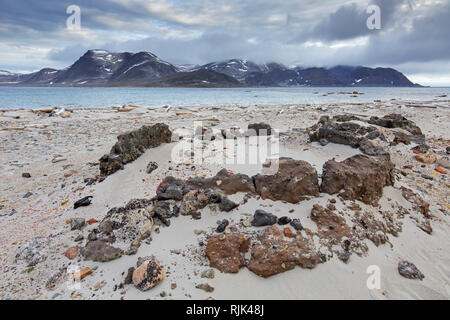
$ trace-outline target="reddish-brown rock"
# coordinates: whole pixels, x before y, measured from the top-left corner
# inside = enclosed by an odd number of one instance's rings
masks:
[[[242,233],[233,233],[226,235],[216,235],[209,238],[206,248],[206,254],[210,262],[210,266],[216,268],[221,271],[227,273],[237,273],[241,267],[245,266],[244,254],[249,251],[250,238]]]
[[[242,174],[234,174],[225,169],[223,169],[217,173],[216,176],[209,178],[192,178],[186,181],[186,185],[192,188],[205,190],[208,189],[218,189],[222,190],[225,194],[229,195],[234,194],[240,192],[250,193],[254,193],[255,191],[252,178],[246,175]]]
[[[262,199],[270,199],[275,201],[280,200],[292,203],[298,203],[306,196],[319,196],[319,188],[317,171],[307,162],[299,160],[295,160],[290,158],[281,158],[278,160],[271,160],[263,165],[272,168],[278,164],[278,170],[275,174],[267,175],[258,175],[254,177],[256,188],[256,192],[261,195]],[[274,165],[273,161],[278,161],[278,163]]]
[[[325,193],[332,194],[340,193],[341,197],[348,200],[359,200],[367,204],[375,205],[381,197],[383,192],[383,187],[394,185],[394,166],[390,159],[389,155],[375,157],[363,155],[357,155],[340,162],[333,160],[327,161],[324,165],[322,178],[321,191]]]
[[[344,218],[336,214],[329,209],[321,206],[315,203],[311,211],[311,220],[317,224],[319,231],[321,235],[336,241],[339,242],[345,237],[350,238],[351,234],[350,232],[350,228],[347,224]]]
[[[428,218],[429,216],[429,208],[430,204],[422,199],[420,196],[415,193],[410,189],[403,187],[401,187],[402,194],[404,198],[413,204],[414,208],[426,217]]]
[[[70,249],[69,247],[65,253],[65,255],[68,259],[72,260],[74,259],[78,256],[79,252],[79,248],[77,247],[71,247]]]
[[[248,269],[258,275],[264,277],[268,277],[293,269],[297,264],[305,268],[312,268],[320,262],[318,255],[309,239],[305,238],[298,232],[295,240],[287,241],[279,229],[275,226],[270,226],[263,233],[258,236],[257,241],[253,243],[251,250],[251,259],[248,265]]]

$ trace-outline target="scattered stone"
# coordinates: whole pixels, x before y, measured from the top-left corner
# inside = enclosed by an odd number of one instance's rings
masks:
[[[110,245],[106,242],[102,240],[97,240],[93,241],[89,241],[84,249],[83,248],[82,254],[85,259],[94,261],[99,262],[106,262],[114,260],[119,258],[123,255],[123,251],[119,248],[116,248]]]
[[[73,218],[71,219],[70,220],[71,230],[80,230],[84,227],[86,223],[84,218]]]
[[[35,237],[32,241],[27,243],[16,256],[15,259],[16,263],[19,260],[25,260],[27,267],[33,267],[42,262],[48,257],[44,254],[44,250],[47,246],[49,242],[48,238],[42,237]]]
[[[429,210],[430,204],[422,199],[421,197],[412,191],[412,190],[405,187],[401,187],[402,196],[408,201],[413,204],[414,209],[418,210],[422,215],[428,218],[429,216]]]
[[[319,141],[319,142],[321,146],[325,146],[329,144],[329,141],[327,139],[323,138],[322,137]]]
[[[22,177],[25,178],[31,178],[31,174],[29,173],[22,173]]]
[[[92,200],[93,196],[88,196],[79,200],[74,203],[74,209],[85,206],[89,206],[91,203],[91,198]]]
[[[278,220],[278,224],[281,225],[286,225],[290,223],[291,223],[292,219],[288,217],[284,216],[282,218],[281,216]]]
[[[133,282],[136,287],[142,291],[146,291],[154,287],[164,280],[164,275],[163,270],[158,261],[153,258],[145,261],[134,271],[132,278]]]
[[[78,255],[79,251],[79,248],[77,247],[71,247],[65,252],[65,256],[70,260],[71,260],[75,259]]]
[[[148,174],[150,174],[157,169],[158,169],[158,164],[156,162],[152,161],[147,165],[146,172]]]
[[[22,197],[25,199],[30,197],[34,194],[32,192],[28,192]]]
[[[198,289],[199,289],[203,290],[207,292],[213,292],[214,290],[214,288],[210,286],[211,285],[204,283],[206,284],[200,284],[195,287]]]
[[[268,226],[276,224],[278,220],[278,218],[274,215],[263,210],[256,210],[254,214],[252,222],[251,221],[252,226],[257,227]]]
[[[215,275],[214,269],[210,269],[203,271],[201,274],[201,278],[205,278],[212,279],[216,276]]]
[[[128,285],[132,283],[133,283],[132,279],[134,271],[135,271],[135,268],[134,267],[130,267],[127,272],[127,274],[124,280],[124,285]]]
[[[293,219],[290,223],[290,224],[296,231],[300,231],[304,229],[302,225],[300,220],[298,219]]]
[[[427,164],[431,164],[437,161],[437,157],[434,153],[430,152],[429,152],[425,154],[419,154],[415,155],[415,159],[420,162]]]
[[[407,261],[400,261],[398,265],[398,270],[399,274],[406,278],[417,280],[415,279],[423,280],[425,276],[424,275],[414,264]]]
[[[222,221],[221,221],[216,230],[216,232],[220,233],[224,232],[226,228],[229,224],[229,221],[225,219]]]
[[[220,210],[225,212],[229,212],[238,207],[240,205],[236,203],[235,203],[225,196],[221,196],[220,198],[219,207]]]
[[[88,220],[88,224],[91,225],[97,223],[99,223],[97,222],[99,221],[94,218],[90,218],[92,219]]]
[[[75,275],[73,276],[75,281],[80,281],[89,275],[93,274],[92,273],[92,271],[89,267],[85,267],[87,268],[84,268],[78,272],[73,274]]]
[[[254,177],[256,192],[261,195],[262,199],[270,199],[274,201],[282,200],[291,203],[297,203],[303,200],[307,196],[319,196],[319,188],[317,171],[307,162],[299,160],[295,160],[290,158],[281,158],[278,160],[270,160],[264,164],[264,168],[271,171],[275,169],[276,174],[268,175],[258,175]]]
[[[284,231],[284,235],[289,238],[293,238],[294,236],[293,232],[292,231],[289,227],[286,227],[282,230]]]
[[[394,185],[394,166],[389,156],[385,156],[369,157],[365,155],[357,155],[340,162],[333,160],[328,161],[324,164],[322,178],[321,191],[332,195],[340,192],[341,197],[348,200],[359,200],[367,204],[377,204],[383,193],[383,187]]]

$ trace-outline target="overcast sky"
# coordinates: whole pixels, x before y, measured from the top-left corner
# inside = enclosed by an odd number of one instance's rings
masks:
[[[64,68],[71,64],[88,49],[105,49],[118,52],[150,51],[167,61],[177,64],[199,64],[233,58],[249,59],[259,63],[275,61],[288,65],[317,66],[332,66],[337,64],[393,67],[406,74],[412,81],[427,85],[450,85],[450,0],[277,0],[69,0],[0,0],[0,69],[15,71],[32,71],[45,67]],[[69,16],[66,12],[68,5],[78,5],[81,10],[81,31],[67,30],[66,21]],[[381,7],[381,30],[368,30],[366,23],[368,17],[367,9],[372,3]]]

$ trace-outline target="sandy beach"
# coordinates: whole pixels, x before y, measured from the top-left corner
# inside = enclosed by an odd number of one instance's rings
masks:
[[[29,110],[0,110],[0,299],[278,299],[450,299],[450,183],[449,178],[450,100],[422,102],[401,100],[354,104],[248,106],[174,107],[151,108],[143,106],[130,106],[125,109],[74,109],[52,114]],[[323,187],[317,195],[308,195],[296,203],[268,198],[256,193],[236,192],[227,194],[227,198],[240,206],[228,212],[219,210],[212,203],[200,209],[201,219],[188,215],[170,216],[170,226],[154,215],[150,229],[151,235],[142,241],[135,254],[126,254],[129,243],[118,241],[110,244],[124,251],[119,258],[106,262],[96,262],[86,258],[84,249],[99,226],[109,211],[116,207],[124,207],[133,199],[154,199],[165,178],[169,176],[185,181],[213,177],[223,168],[233,174],[253,176],[261,172],[263,163],[241,165],[220,163],[175,163],[171,153],[181,142],[174,138],[178,129],[193,130],[195,121],[201,121],[205,128],[222,130],[237,127],[247,130],[249,124],[265,123],[279,132],[279,138],[267,137],[279,143],[279,156],[308,162],[317,172],[320,182],[324,176],[323,165],[332,158],[339,163],[356,155],[364,155],[366,151],[346,144],[311,141],[310,135],[323,116],[334,117],[340,115],[348,116],[343,122],[357,124],[363,128],[373,125],[385,138],[376,137],[371,147],[379,146],[389,153],[393,166],[393,184],[384,186],[380,199],[368,202],[323,192]],[[264,278],[251,267],[259,237],[267,228],[277,228],[284,239],[279,242],[288,247],[290,239],[310,239],[317,259],[310,268],[284,261],[279,265],[284,269]],[[120,134],[160,123],[166,124],[172,132],[172,141],[147,150],[141,156],[108,176],[100,177],[99,159],[110,151]],[[220,241],[229,241],[232,235],[249,236],[252,249],[242,255],[243,263],[238,273],[228,273],[211,266],[211,257],[206,251],[213,237],[221,237]],[[153,288],[143,291],[125,279],[130,268],[137,268],[138,257],[151,257],[158,261],[164,273],[164,279]],[[404,128],[390,128],[367,122],[374,116],[381,118],[391,114],[399,114],[419,127],[425,137],[424,144],[417,143]],[[256,210],[263,210],[277,216],[300,220],[304,230],[278,224],[269,227],[249,225]],[[374,230],[377,239],[359,234],[358,213],[380,222]],[[398,272],[401,261],[411,262],[424,275],[424,279],[407,279]],[[369,266],[377,266],[381,276],[379,288],[368,288]],[[321,230],[321,217],[331,215],[339,228]],[[89,274],[79,282],[73,282],[70,270],[89,268]],[[330,231],[346,230],[346,236],[330,243]],[[92,195],[90,205],[74,209],[74,202]],[[71,231],[71,219],[84,219],[85,225]],[[225,232],[216,232],[217,223],[225,219],[229,222]],[[341,243],[351,237],[351,249],[345,249],[343,259]],[[146,169],[150,161],[157,163],[157,169],[147,174]],[[417,155],[435,157],[432,161],[417,161]],[[427,145],[426,152],[413,152],[413,147]],[[311,214],[315,207],[322,211],[314,219]],[[286,235],[286,227],[295,233],[292,237]],[[310,263],[309,251],[304,257]]]

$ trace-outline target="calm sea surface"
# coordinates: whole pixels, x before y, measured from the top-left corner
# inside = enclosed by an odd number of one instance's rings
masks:
[[[405,100],[420,100],[424,101],[450,99],[450,88],[310,88],[241,88],[207,89],[167,88],[70,88],[26,87],[0,87],[0,109],[14,109],[23,108],[27,109],[55,107],[60,106],[68,108],[87,108],[94,107],[99,108],[129,104],[154,107],[168,106],[219,106],[236,104],[245,105],[268,105],[316,103],[361,102],[371,102],[375,100],[388,100],[392,99]],[[355,98],[348,94],[337,94],[341,92],[352,92],[355,91],[365,93]],[[437,97],[445,94],[449,97]]]

